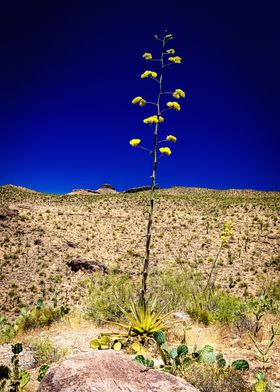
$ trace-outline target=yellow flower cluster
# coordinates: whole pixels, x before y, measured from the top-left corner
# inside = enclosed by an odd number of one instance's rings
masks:
[[[167,102],[167,106],[170,108],[177,110],[175,111],[180,111],[181,107],[180,107],[179,103],[175,102]]]
[[[132,147],[136,147],[140,144],[141,140],[142,139],[131,139],[129,143]]]
[[[169,34],[164,37],[167,41],[169,39],[173,39],[173,38],[172,34]]]
[[[139,96],[138,96],[132,100],[132,104],[138,104],[138,102],[140,106],[145,106],[147,102],[146,101],[146,100]]]
[[[150,53],[144,53],[142,57],[147,60],[151,60],[152,58],[152,54]]]
[[[157,77],[157,73],[152,71],[146,70],[141,76],[141,78],[146,78],[152,76],[150,77],[155,78]]]
[[[172,135],[168,135],[166,138],[167,141],[174,142],[174,144],[177,140],[177,138],[176,137]]]
[[[224,243],[228,243],[228,240],[232,237],[233,233],[233,226],[234,228],[232,221],[229,221],[224,224],[224,231],[221,232],[220,237],[220,238],[223,242]]]
[[[171,54],[175,54],[175,50],[173,49],[168,49],[166,52],[166,53]]]
[[[165,119],[161,116],[154,115],[144,119],[143,121],[145,124],[149,124],[163,122],[164,120]]]
[[[185,93],[184,91],[180,89],[176,89],[173,94],[173,97],[177,99],[181,98],[179,97],[185,98]]]
[[[169,57],[168,60],[174,63],[180,64],[182,59],[180,58],[182,57],[176,56],[174,57]]]
[[[171,155],[171,151],[169,147],[162,147],[158,150],[163,154],[168,155],[168,156]]]

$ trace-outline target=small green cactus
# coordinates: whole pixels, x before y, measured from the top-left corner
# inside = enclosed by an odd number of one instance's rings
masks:
[[[17,343],[11,346],[13,354],[11,361],[13,366],[12,369],[4,365],[0,365],[0,390],[5,386],[6,380],[9,384],[9,392],[17,392],[22,391],[25,386],[27,385],[30,380],[30,374],[26,370],[20,369],[20,367],[18,355],[22,352],[23,348],[21,343]]]
[[[138,355],[133,359],[137,362],[149,368],[153,368],[154,366],[154,361],[149,359],[147,359],[142,355]]]
[[[213,365],[215,362],[215,354],[213,352],[203,351],[202,351],[200,355],[200,361],[206,364]]]
[[[213,347],[209,345],[205,345],[202,350],[206,352],[214,352],[214,348]]]
[[[222,358],[223,358],[223,354],[221,353],[217,353],[216,355],[216,359],[217,361]]]
[[[155,340],[158,345],[161,345],[165,343],[165,336],[163,331],[159,330],[154,332],[153,336]]]
[[[255,376],[256,376],[257,382],[254,384],[253,389],[254,392],[264,392],[266,388],[267,383],[265,379],[266,379],[266,374],[264,372],[258,371]]]
[[[26,370],[20,370],[19,375],[19,380],[20,388],[23,389],[29,382],[31,377],[29,372]]]
[[[99,339],[92,339],[90,342],[90,347],[93,349],[99,349],[101,345]]]
[[[178,356],[177,348],[175,346],[170,352],[170,356],[173,360],[174,359]]]
[[[187,356],[188,354],[188,346],[186,344],[182,344],[177,347],[177,352],[178,356]]]
[[[225,368],[226,366],[226,360],[223,358],[219,358],[221,359],[217,360],[217,364],[218,368]]]
[[[22,345],[21,343],[17,343],[14,345],[12,345],[12,350],[13,354],[17,355],[18,354],[22,352],[23,348],[22,349]]]
[[[237,360],[235,360],[231,365],[231,367],[237,370],[238,370],[242,371],[247,370],[249,369],[249,365],[248,361],[241,359]]]
[[[42,364],[44,365],[41,365],[39,369],[38,374],[37,380],[40,381],[41,381],[47,372],[50,367],[50,365],[46,364]]]

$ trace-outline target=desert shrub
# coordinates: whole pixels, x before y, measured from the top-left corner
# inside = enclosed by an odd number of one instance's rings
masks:
[[[50,325],[52,323],[61,319],[69,310],[63,307],[48,308],[44,306],[43,300],[39,300],[37,306],[29,311],[25,308],[22,308],[20,316],[17,317],[15,321],[14,326],[15,331],[21,330],[25,331],[29,329]]]
[[[250,386],[247,381],[246,382],[242,373],[236,370],[229,367],[225,368],[219,368],[211,366],[199,364],[194,364],[184,368],[184,367],[177,369],[176,374],[177,375],[183,378],[188,382],[196,387],[202,392],[251,392],[252,390]]]
[[[222,323],[229,324],[233,323],[237,321],[242,310],[246,309],[245,303],[238,298],[222,291],[217,291],[214,295],[212,302],[213,302],[213,308],[215,319]]]
[[[65,356],[66,356],[68,351],[67,348],[60,347],[56,347],[52,341],[52,340],[47,337],[43,336],[42,336],[34,338],[30,342],[30,346],[33,352],[34,358],[38,364],[41,364],[57,362]]]
[[[100,275],[95,275],[92,279],[88,281],[88,294],[86,310],[88,317],[98,323],[103,323],[107,321],[111,321],[117,318],[121,317],[122,313],[118,307],[117,304],[124,306],[124,305],[129,299],[132,293],[133,283],[131,279],[128,275],[122,274],[117,275],[109,274],[104,276]]]
[[[267,288],[267,293],[270,298],[274,301],[280,302],[280,277],[278,280],[269,284]]]
[[[192,273],[187,269],[178,271],[174,271],[167,269],[161,273],[158,279],[158,284],[154,289],[162,302],[169,303],[170,308],[174,308],[186,312],[194,319],[208,326],[211,322],[218,321],[225,324],[232,323],[239,319],[240,315],[246,310],[245,302],[238,298],[221,290],[213,290],[210,301],[204,299],[201,288],[203,287],[204,279],[202,275]]]

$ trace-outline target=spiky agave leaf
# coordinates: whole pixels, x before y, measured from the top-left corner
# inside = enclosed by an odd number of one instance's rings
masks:
[[[141,304],[137,305],[132,299],[127,307],[130,311],[125,310],[122,306],[118,305],[119,308],[128,321],[127,323],[123,322],[113,322],[114,324],[125,328],[129,330],[129,335],[139,336],[151,336],[154,332],[158,330],[162,330],[167,328],[167,324],[164,320],[173,313],[173,311],[163,314],[164,310],[166,309],[167,305],[166,305],[158,311],[156,311],[156,306],[157,300],[155,299],[151,305],[147,304]]]

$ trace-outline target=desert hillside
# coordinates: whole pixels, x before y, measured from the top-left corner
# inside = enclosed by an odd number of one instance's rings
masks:
[[[148,192],[119,193],[115,192],[74,192],[67,195],[45,194],[19,187],[2,186],[0,192],[0,314],[13,318],[22,306],[35,304],[39,298],[44,298],[45,303],[65,303],[73,305],[82,306],[85,293],[84,281],[96,269],[103,271],[126,271],[133,279],[137,279],[141,270],[145,244]],[[173,187],[175,188],[157,190],[153,241],[151,258],[152,266],[157,271],[168,268],[175,270],[186,269],[204,274],[208,273],[219,247],[221,231],[225,222],[231,220],[234,225],[234,233],[228,245],[222,252],[218,263],[216,283],[224,289],[240,296],[254,294],[271,280],[275,280],[279,276],[280,214],[280,193],[233,190],[224,191],[195,188]],[[70,269],[78,260],[78,267]]]

